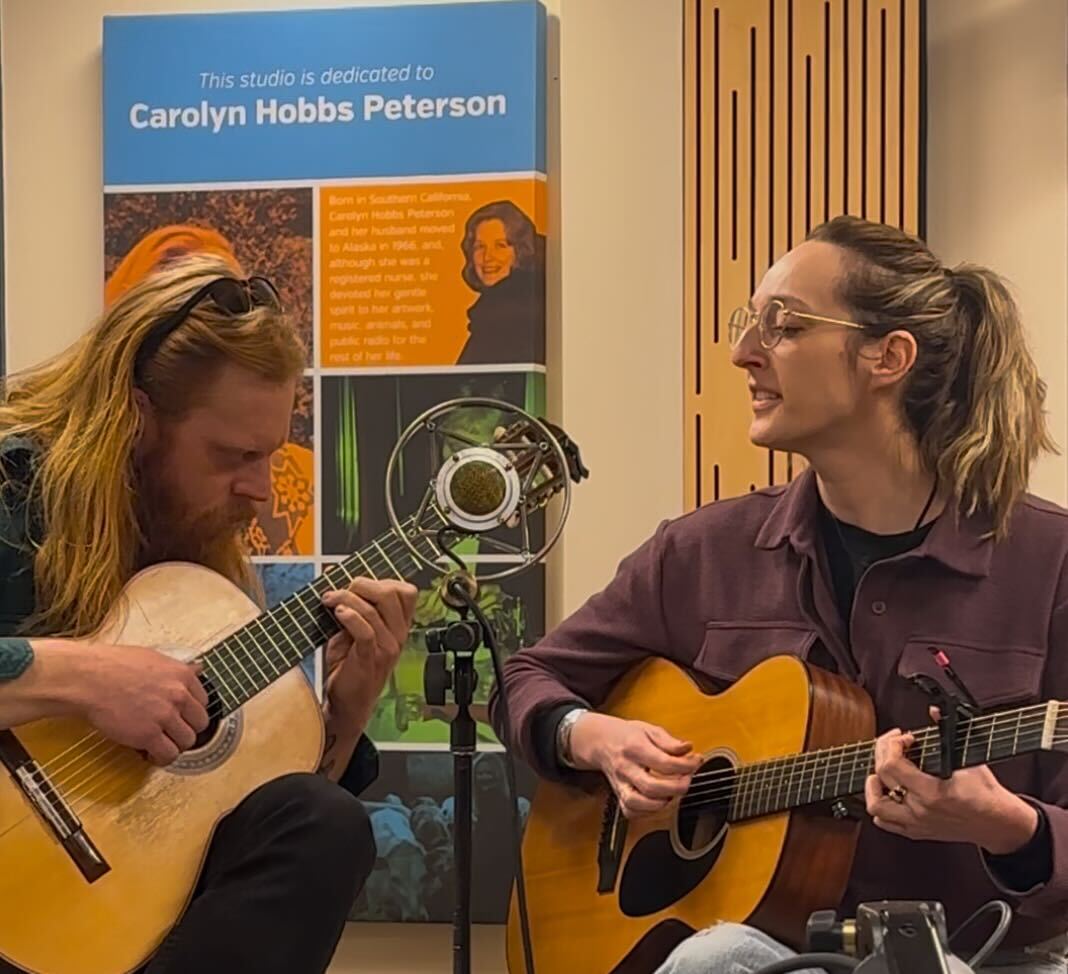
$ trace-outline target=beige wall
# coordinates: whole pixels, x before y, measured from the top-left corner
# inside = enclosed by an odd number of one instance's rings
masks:
[[[1042,373],[1049,386],[1048,411],[1053,433],[1063,452],[1068,450],[1068,171],[1068,86],[1066,82],[1066,37],[1068,6],[1063,0],[929,0],[929,131],[928,240],[945,261],[974,260],[993,267],[1013,283]],[[1063,504],[1068,502],[1068,465],[1064,456],[1041,459],[1032,478],[1032,490]]]

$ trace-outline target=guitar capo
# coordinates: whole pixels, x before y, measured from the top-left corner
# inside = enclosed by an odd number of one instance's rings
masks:
[[[940,710],[940,719],[938,723],[940,746],[939,776],[943,779],[949,779],[958,767],[956,738],[960,719],[970,719],[980,715],[981,707],[963,681],[953,669],[947,653],[935,647],[928,647],[936,663],[959,693],[955,693],[930,676],[920,673],[913,674],[907,678],[931,699],[933,705]]]

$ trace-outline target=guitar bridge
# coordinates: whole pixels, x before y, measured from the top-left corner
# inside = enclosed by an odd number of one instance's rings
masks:
[[[47,777],[43,770],[25,749],[15,734],[4,729],[0,734],[0,759],[31,805],[52,832],[87,881],[92,883],[110,871],[110,866],[85,832],[81,822]]]
[[[598,879],[597,892],[602,894],[614,892],[617,884],[622,860],[622,852],[627,832],[627,820],[621,813],[617,797],[611,792],[606,801],[603,814],[601,831],[598,843]]]

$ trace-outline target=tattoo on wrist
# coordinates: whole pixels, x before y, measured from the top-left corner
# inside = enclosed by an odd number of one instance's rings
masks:
[[[21,638],[1,638],[0,643],[0,681],[7,681],[16,679],[26,671],[34,661],[34,652],[28,640]]]

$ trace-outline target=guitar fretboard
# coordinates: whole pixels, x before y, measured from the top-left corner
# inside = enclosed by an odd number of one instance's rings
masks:
[[[809,805],[862,794],[868,777],[874,770],[874,741],[869,741],[748,764],[727,772],[711,771],[696,775],[683,806],[718,804],[726,807],[728,821],[738,821]],[[1068,739],[1068,715],[1057,701],[1050,702],[964,720],[958,725],[956,740],[957,767],[966,767],[994,763],[1024,753],[1049,748]],[[939,730],[933,727],[918,731],[907,756],[926,773],[938,775],[942,765]]]
[[[344,561],[331,565],[315,580],[218,643],[198,658],[219,695],[222,715],[231,713],[309,656],[341,628],[334,616],[320,601],[327,591],[346,587],[357,576],[409,580],[425,568],[393,531],[384,534]],[[408,538],[427,558],[436,559],[439,555],[429,538],[420,533],[414,533]],[[430,517],[440,524],[434,511],[423,517],[422,528]],[[408,530],[415,522],[410,520],[401,526]]]

